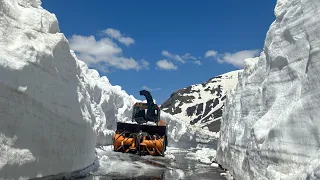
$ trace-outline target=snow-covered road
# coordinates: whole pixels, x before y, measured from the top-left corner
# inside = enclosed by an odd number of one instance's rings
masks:
[[[126,154],[117,152],[113,152],[111,146],[104,146],[106,147],[97,148],[97,155],[99,159],[99,166],[98,170],[90,176],[83,179],[85,180],[128,179],[178,179],[200,179],[204,180],[208,179],[213,180],[222,180],[227,179],[219,174],[224,172],[214,164],[211,163],[212,161],[211,157],[205,154],[212,153],[209,149],[203,149],[199,150],[195,149],[183,150],[175,148],[168,148],[165,157],[144,156],[140,156],[133,154]]]

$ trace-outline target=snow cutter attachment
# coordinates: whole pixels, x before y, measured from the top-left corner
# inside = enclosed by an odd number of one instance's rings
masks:
[[[148,91],[144,90],[140,91],[140,95],[144,95],[147,99],[147,103],[138,103],[134,104],[133,110],[132,121],[135,121],[137,124],[122,123],[120,122],[117,123],[117,129],[113,138],[114,151],[121,151],[126,153],[130,152],[134,152],[143,155],[149,154],[150,155],[159,155],[163,156],[166,149],[167,143],[167,130],[166,123],[160,119],[160,109],[153,101],[151,94]],[[148,122],[152,122],[156,125],[144,125]]]

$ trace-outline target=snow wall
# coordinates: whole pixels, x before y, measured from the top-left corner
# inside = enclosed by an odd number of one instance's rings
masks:
[[[0,0],[0,179],[13,179],[38,177],[65,172],[69,172],[81,169],[92,164],[95,158],[95,135],[92,127],[93,123],[91,116],[90,97],[81,78],[81,70],[78,63],[70,52],[69,45],[64,35],[60,33],[56,17],[40,7],[41,2],[34,0]]]
[[[224,110],[217,155],[218,162],[232,173],[235,179],[320,179],[320,69],[320,0],[278,0],[275,10],[276,19],[271,25],[266,37],[264,49],[259,58],[246,60],[246,67],[237,87],[233,94],[228,96]]]
[[[106,77],[100,77],[98,71],[89,69],[85,63],[77,59],[64,35],[59,32],[58,22],[55,16],[42,8],[40,0],[0,0],[0,179],[26,179],[71,172],[85,168],[95,162],[95,145],[109,145],[117,122],[131,121],[132,106],[137,100],[122,90],[120,86],[112,86]],[[182,148],[195,147],[197,142],[215,143],[216,139],[210,140],[203,139],[210,135],[204,131],[196,133],[197,129],[192,129],[183,122],[163,112],[161,117],[168,122],[168,145]]]

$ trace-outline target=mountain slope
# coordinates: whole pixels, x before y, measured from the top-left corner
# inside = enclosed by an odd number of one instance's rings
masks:
[[[238,70],[223,74],[219,76],[213,78],[203,83],[190,86],[176,91],[171,95],[169,99],[164,102],[161,106],[162,110],[172,115],[193,125],[201,127],[208,127],[209,131],[218,132],[220,129],[220,122],[225,98],[227,92],[232,90],[235,88],[238,81],[238,76],[241,74],[242,70]]]

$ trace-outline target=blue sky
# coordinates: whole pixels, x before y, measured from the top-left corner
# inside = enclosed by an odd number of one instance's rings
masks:
[[[60,30],[67,38],[80,59],[85,61],[89,66],[98,70],[101,75],[107,75],[112,85],[120,85],[128,93],[139,99],[139,92],[143,87],[151,89],[154,98],[160,103],[167,99],[173,91],[194,84],[203,82],[217,75],[241,68],[244,58],[257,56],[263,48],[264,41],[268,28],[275,18],[273,11],[277,0],[251,0],[241,1],[237,0],[221,1],[206,0],[200,1],[172,1],[167,0],[159,1],[142,0],[138,1],[121,1],[99,0],[84,1],[42,0],[43,7],[56,15],[59,21]]]

